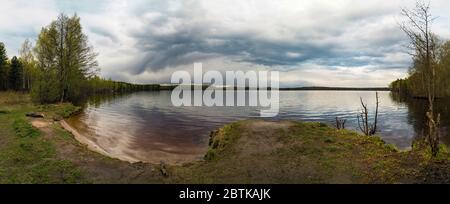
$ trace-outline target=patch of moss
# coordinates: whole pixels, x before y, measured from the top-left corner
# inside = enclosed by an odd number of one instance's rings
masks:
[[[218,131],[213,133],[211,136],[210,141],[210,146],[204,158],[205,160],[210,161],[215,160],[227,147],[235,142],[240,136],[238,129],[239,129],[240,124],[238,123],[231,123],[233,124],[226,125]]]

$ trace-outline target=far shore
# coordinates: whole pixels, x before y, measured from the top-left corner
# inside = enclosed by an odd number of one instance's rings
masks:
[[[392,90],[388,87],[334,87],[314,86],[310,86],[306,87],[283,87],[277,89],[280,91],[390,91]],[[229,87],[223,86],[225,87],[215,87],[215,89],[232,90],[243,90],[241,89],[248,90],[259,90],[259,88],[241,87]],[[180,86],[177,84],[159,84],[157,89],[155,90],[172,90],[178,86]],[[191,88],[197,87],[201,87],[202,89],[206,89],[210,87],[210,85],[191,85]],[[269,86],[267,89],[271,89]],[[187,86],[185,85],[180,85],[183,86]]]

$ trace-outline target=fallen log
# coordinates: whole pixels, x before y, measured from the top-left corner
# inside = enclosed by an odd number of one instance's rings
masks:
[[[27,118],[28,117],[37,118],[44,118],[44,114],[40,113],[32,112],[28,113],[26,113]]]

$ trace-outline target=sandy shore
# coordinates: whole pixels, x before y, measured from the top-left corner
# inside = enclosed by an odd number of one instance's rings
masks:
[[[117,143],[115,149],[109,151],[101,146],[100,140],[90,139],[89,135],[85,135],[81,133],[75,128],[71,126],[68,122],[63,120],[59,122],[63,128],[72,134],[77,141],[84,145],[90,150],[101,154],[108,157],[131,163],[144,162],[144,163],[159,164],[162,162],[167,164],[176,165],[181,165],[183,164],[201,160],[203,159],[204,153],[200,155],[196,154],[177,154],[169,152],[158,150],[151,150],[151,149],[144,151],[136,149],[130,148],[128,142],[121,142]]]
[[[128,162],[133,163],[139,162],[140,161],[126,156],[125,155],[119,158],[112,155],[106,151],[98,145],[93,141],[90,140],[86,137],[82,135],[76,130],[67,123],[66,121],[62,120],[61,122],[60,120],[60,125],[66,130],[72,134],[77,141],[84,145],[90,150],[101,154],[109,157],[116,158],[120,160]]]

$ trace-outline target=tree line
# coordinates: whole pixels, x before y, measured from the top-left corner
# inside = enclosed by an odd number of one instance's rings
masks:
[[[79,17],[76,14],[70,17],[64,14],[60,14],[57,19],[52,22],[47,26],[42,28],[40,33],[37,38],[35,46],[27,39],[22,45],[19,51],[19,55],[8,59],[4,43],[0,43],[0,91],[10,90],[19,91],[30,92],[34,101],[41,103],[48,103],[74,101],[89,95],[99,93],[114,93],[151,90],[160,90],[159,85],[141,85],[115,81],[104,79],[98,76],[99,71],[98,64],[96,60],[97,54],[93,51],[93,47],[88,42],[88,38],[83,32]]]
[[[436,97],[442,98],[445,97],[450,97],[450,41],[446,41],[440,40],[437,36],[433,36],[433,44],[431,47],[431,65],[435,68],[433,73],[435,77],[434,82]],[[426,58],[419,56],[413,56],[413,62],[409,70],[409,76],[404,79],[398,79],[390,84],[391,90],[404,96],[423,98],[427,98],[428,89],[427,82],[427,71]]]

